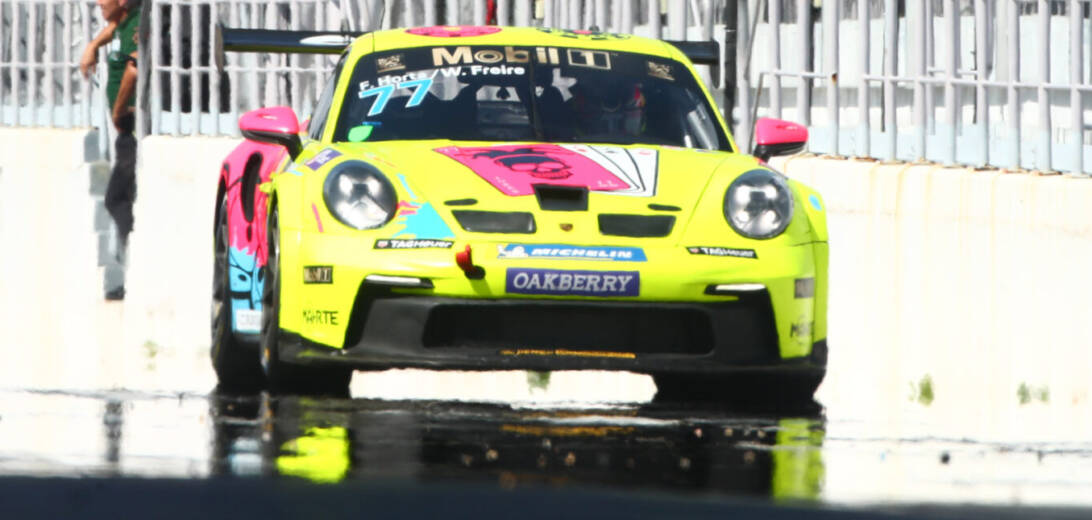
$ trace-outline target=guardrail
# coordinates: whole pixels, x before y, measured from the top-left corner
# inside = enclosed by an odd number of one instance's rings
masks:
[[[211,36],[215,23],[248,28],[323,30],[363,30],[416,25],[489,23],[603,30],[679,40],[714,39],[721,41],[723,65],[715,78],[702,71],[708,85],[729,85],[724,98],[741,147],[748,147],[752,121],[758,116],[780,116],[807,124],[812,132],[810,151],[840,156],[1083,173],[1092,160],[1091,106],[1086,99],[1092,89],[1092,0],[602,0],[496,0],[494,12],[484,0],[145,0],[145,23],[138,94],[141,134],[198,135],[237,135],[236,119],[241,112],[261,105],[286,104],[305,117],[334,63],[332,57],[243,54],[228,56],[222,72],[214,67]],[[108,126],[95,87],[81,80],[76,71],[81,45],[99,26],[97,8],[92,0],[0,0],[0,123],[7,125],[71,126]]]

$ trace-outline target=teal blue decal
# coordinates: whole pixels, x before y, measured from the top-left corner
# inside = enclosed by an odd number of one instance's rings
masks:
[[[411,200],[403,200],[398,202],[398,211],[395,223],[397,227],[393,237],[395,238],[404,237],[422,239],[447,239],[454,238],[454,234],[431,204],[420,200],[409,186],[403,174],[398,174],[399,180]]]

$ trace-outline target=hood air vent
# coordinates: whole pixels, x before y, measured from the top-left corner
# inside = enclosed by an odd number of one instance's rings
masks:
[[[464,230],[472,232],[491,233],[513,233],[530,234],[535,233],[536,229],[534,217],[531,213],[523,212],[499,212],[464,210],[455,210],[451,212]]]
[[[564,186],[545,184],[534,184],[533,189],[540,208],[545,211],[588,211],[588,188],[579,186]]]
[[[599,214],[598,219],[600,232],[604,235],[635,237],[641,238],[662,237],[668,236],[672,231],[675,220],[675,216],[651,215]]]

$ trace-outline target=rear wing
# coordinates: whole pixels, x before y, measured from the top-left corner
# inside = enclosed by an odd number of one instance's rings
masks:
[[[705,65],[718,66],[720,62],[720,47],[718,42],[714,40],[702,41],[682,41],[664,40],[677,48],[692,62],[697,65]]]
[[[296,53],[306,54],[339,54],[357,38],[369,32],[337,32],[247,29],[228,28],[218,24],[216,28],[215,38],[216,64],[222,69],[224,52]],[[716,41],[680,41],[664,40],[680,50],[693,64],[713,66],[714,70],[720,65],[720,47]]]
[[[223,70],[225,52],[293,53],[298,54],[340,54],[357,38],[368,33],[363,32],[296,31],[288,30],[246,29],[230,28],[217,24],[214,36],[214,50],[215,60],[218,70]]]

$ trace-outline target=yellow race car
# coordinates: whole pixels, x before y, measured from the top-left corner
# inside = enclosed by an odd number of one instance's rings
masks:
[[[461,26],[386,30],[352,37],[314,33],[222,30],[226,50],[277,52],[339,52],[340,58],[306,125],[287,107],[264,108],[243,115],[239,127],[247,140],[224,162],[218,201],[213,360],[222,385],[294,392],[345,392],[353,371],[411,367],[434,369],[607,369],[652,374],[663,395],[698,399],[810,398],[826,371],[827,230],[822,199],[813,190],[771,169],[763,159],[803,149],[807,130],[785,121],[761,120],[757,126],[755,156],[741,153],[681,45],[628,35],[527,28]]]

